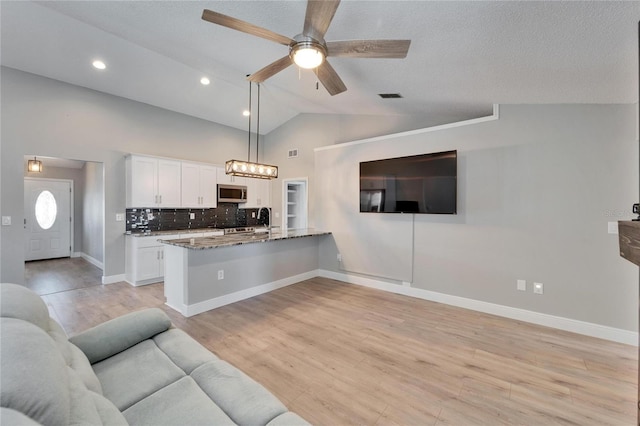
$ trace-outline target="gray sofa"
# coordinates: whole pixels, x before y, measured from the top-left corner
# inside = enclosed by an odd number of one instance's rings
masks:
[[[149,309],[132,313],[104,323],[68,339],[61,326],[49,316],[48,308],[40,297],[24,287],[13,284],[0,284],[0,424],[5,425],[214,425],[264,425],[275,426],[307,424],[303,419],[291,412],[271,393],[236,368],[221,360],[182,331],[172,326],[170,319],[160,309]]]

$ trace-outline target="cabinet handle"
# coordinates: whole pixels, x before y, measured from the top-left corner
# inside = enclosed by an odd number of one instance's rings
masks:
[[[157,254],[157,260],[160,260],[160,251],[158,251]]]
[[[162,195],[159,195],[159,203],[162,204]]]
[[[164,258],[164,252],[162,251],[160,253],[162,261]]]

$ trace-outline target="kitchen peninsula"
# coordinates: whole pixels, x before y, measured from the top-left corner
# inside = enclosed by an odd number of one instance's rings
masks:
[[[164,288],[167,305],[188,317],[228,304],[283,287],[315,276],[318,268],[320,239],[325,238],[332,233],[311,229],[283,230],[276,233],[260,233],[166,240],[159,240],[164,244],[165,268]]]

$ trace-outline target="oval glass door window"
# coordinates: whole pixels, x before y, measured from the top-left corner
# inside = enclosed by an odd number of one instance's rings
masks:
[[[44,190],[37,197],[35,205],[35,216],[38,224],[42,229],[46,230],[51,228],[55,222],[57,215],[57,204],[54,196],[49,190]]]

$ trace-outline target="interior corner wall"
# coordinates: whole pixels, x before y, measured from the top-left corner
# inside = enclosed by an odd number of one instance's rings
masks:
[[[309,226],[313,227],[315,219],[315,205],[314,148],[341,143],[346,141],[373,137],[428,127],[451,122],[453,118],[445,114],[437,117],[428,117],[409,115],[391,115],[387,116],[377,115],[312,114],[299,114],[264,137],[263,161],[269,164],[276,164],[279,168],[279,178],[271,182],[271,200],[274,213],[282,214],[283,179],[287,179],[308,177],[309,190]],[[297,149],[298,157],[288,159],[288,150]],[[477,113],[491,113],[491,107]],[[274,219],[274,224],[281,225],[281,219]]]
[[[84,254],[104,265],[103,241],[104,229],[104,204],[103,200],[104,188],[104,168],[101,163],[87,162],[83,168],[85,184],[83,198],[83,217],[82,242],[81,249]]]
[[[116,213],[125,213],[125,155],[130,152],[220,164],[229,158],[240,157],[246,153],[246,132],[218,124],[129,100],[8,68],[3,67],[0,73],[1,161],[0,192],[1,216],[12,216],[12,226],[0,226],[1,264],[0,282],[24,283],[24,252],[14,248],[23,246],[24,232],[21,222],[24,216],[23,189],[23,155],[28,154],[98,162],[104,164],[104,275],[109,277],[123,275],[125,266],[125,223],[116,221]]]
[[[315,157],[316,227],[333,232],[333,253],[321,255],[321,268],[349,274],[364,274],[385,279],[399,286],[406,279],[414,288],[632,331],[638,329],[638,301],[637,268],[619,256],[618,235],[608,233],[609,222],[632,219],[630,208],[638,193],[638,144],[635,137],[635,105],[509,105],[500,107],[500,119],[466,126],[393,136],[375,142],[339,145],[316,151]],[[458,149],[458,215],[359,214],[359,161]],[[544,295],[532,294],[532,282],[544,283]],[[527,280],[527,292],[516,290],[517,279]],[[341,253],[343,262],[337,263],[335,252]]]

